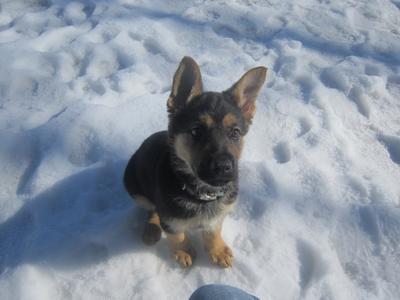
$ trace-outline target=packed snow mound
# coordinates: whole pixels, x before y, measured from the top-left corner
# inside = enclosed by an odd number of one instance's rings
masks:
[[[215,1],[146,1],[122,0],[106,1],[10,0],[0,2],[0,262],[0,299],[187,299],[196,288],[206,283],[222,283],[236,286],[264,299],[400,299],[400,1],[328,1],[306,0],[297,1],[255,0]],[[202,249],[198,232],[191,235],[199,255],[192,268],[183,270],[171,259],[165,238],[153,247],[146,247],[139,241],[145,212],[134,204],[122,187],[122,174],[128,159],[146,137],[167,126],[166,103],[175,69],[184,55],[190,55],[199,63],[206,89],[220,91],[229,87],[248,69],[261,65],[268,67],[267,84],[259,96],[256,116],[246,141],[241,163],[240,200],[234,212],[224,221],[223,236],[235,253],[234,267],[226,271],[213,266]]]

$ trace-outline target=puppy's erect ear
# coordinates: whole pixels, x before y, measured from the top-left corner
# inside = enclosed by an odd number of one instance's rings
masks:
[[[168,111],[171,112],[175,111],[183,107],[187,103],[188,103],[196,96],[202,94],[202,84],[201,75],[199,67],[195,61],[190,57],[185,56],[181,61],[177,70],[174,75],[172,88],[170,96],[167,102]]]
[[[255,112],[255,102],[260,89],[264,83],[266,78],[267,68],[263,67],[256,67],[246,72],[231,88],[226,91],[232,96],[234,100],[237,105],[241,110],[247,122],[250,124]]]

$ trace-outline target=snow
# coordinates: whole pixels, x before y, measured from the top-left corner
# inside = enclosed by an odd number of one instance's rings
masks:
[[[319,1],[315,0],[287,1],[236,0],[232,1],[154,1],[114,0],[110,1],[12,0],[0,2],[0,189],[0,299],[187,299],[196,288],[206,283],[224,283],[239,287],[263,299],[400,299],[400,262],[400,1]],[[145,213],[134,204],[123,189],[121,177],[128,158],[149,134],[167,127],[166,103],[174,72],[183,55],[191,55],[199,63],[206,89],[220,91],[226,89],[248,69],[261,65],[269,67],[266,85],[259,97],[256,117],[247,137],[241,163],[240,200],[234,212],[224,221],[223,236],[235,253],[234,268],[225,270],[213,266],[204,253],[198,232],[191,235],[199,255],[192,269],[181,269],[170,257],[167,241],[163,239],[154,247],[146,247],[139,241]]]

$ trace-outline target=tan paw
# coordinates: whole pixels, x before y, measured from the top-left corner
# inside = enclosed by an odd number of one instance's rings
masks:
[[[194,250],[193,249],[187,250],[178,249],[173,251],[173,256],[176,261],[183,267],[190,267],[192,264],[196,256],[196,254]]]
[[[208,252],[212,262],[224,268],[232,267],[233,265],[233,254],[231,250],[228,246],[224,245],[223,246],[214,248],[209,250]]]

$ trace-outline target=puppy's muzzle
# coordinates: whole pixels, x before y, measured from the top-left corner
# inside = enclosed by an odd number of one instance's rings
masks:
[[[231,155],[227,154],[217,154],[212,156],[205,160],[200,169],[199,175],[201,179],[212,185],[219,186],[223,185],[235,179],[236,173],[236,163],[234,159]]]

